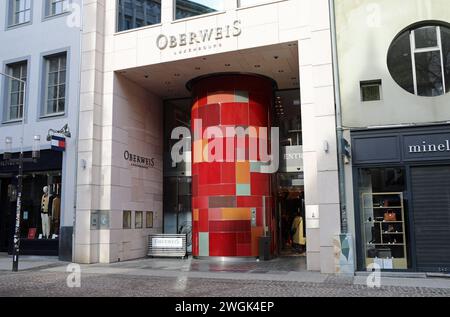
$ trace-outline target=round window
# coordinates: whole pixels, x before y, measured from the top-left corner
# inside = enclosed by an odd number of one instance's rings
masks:
[[[392,43],[388,53],[388,66],[390,73],[393,78],[402,88],[411,93],[420,96],[427,96],[429,97],[442,95],[450,91],[450,26],[439,25],[428,25],[411,28],[401,33]]]

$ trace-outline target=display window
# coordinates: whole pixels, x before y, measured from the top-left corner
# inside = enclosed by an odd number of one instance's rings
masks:
[[[369,269],[398,270],[407,270],[410,266],[408,252],[409,245],[408,240],[408,216],[406,198],[406,194],[405,169],[400,168],[370,168],[360,169],[358,175],[358,179],[360,206],[360,215],[362,238],[362,251],[365,267]]]
[[[58,240],[59,236],[61,213],[61,195],[62,191],[61,180],[61,171],[50,171],[48,172],[30,173],[25,175],[23,182],[22,202],[21,223],[21,239],[26,240]],[[11,193],[15,192],[17,188],[12,188]]]

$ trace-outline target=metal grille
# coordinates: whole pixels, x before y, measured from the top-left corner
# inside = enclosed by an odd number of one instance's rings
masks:
[[[450,167],[437,166],[435,167],[420,167],[412,168],[412,185],[414,212],[416,246],[417,266],[420,271],[435,271],[446,272],[450,271]]]

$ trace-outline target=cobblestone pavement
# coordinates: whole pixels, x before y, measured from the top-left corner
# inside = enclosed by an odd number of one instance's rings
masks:
[[[214,278],[166,277],[119,274],[82,274],[81,288],[68,288],[66,282],[68,274],[63,272],[55,272],[31,270],[17,273],[1,272],[0,277],[0,297],[19,296],[37,296],[48,297],[59,296],[64,297],[68,296],[93,297],[111,296],[120,297],[124,296],[179,297],[297,297],[336,297],[367,297],[389,297],[393,296],[406,297],[424,296],[429,297],[450,297],[450,289],[417,287],[395,287],[389,286],[376,289],[371,289],[364,285],[355,285],[347,280],[337,279],[331,276],[320,283],[302,282],[222,279]]]
[[[69,274],[66,270],[66,263],[44,259],[41,263],[35,258],[23,258],[23,264],[29,262],[27,268],[17,273],[10,272],[9,258],[3,258],[4,268],[0,265],[0,297],[19,296],[68,297],[77,296],[86,297],[121,296],[182,297],[323,297],[390,297],[394,296],[407,297],[450,297],[450,279],[440,278],[396,278],[382,277],[380,288],[367,288],[365,276],[344,276],[328,275],[304,271],[305,259],[282,259],[266,262],[230,263],[212,262],[195,260],[155,259],[145,259],[111,264],[81,265],[81,288],[70,288],[66,285]]]

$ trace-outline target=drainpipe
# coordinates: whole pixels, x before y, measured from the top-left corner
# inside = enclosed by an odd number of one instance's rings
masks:
[[[334,84],[335,100],[336,122],[337,141],[338,163],[339,191],[340,203],[341,233],[348,233],[348,221],[347,214],[346,193],[345,167],[343,159],[344,152],[343,151],[343,142],[342,144],[343,137],[342,114],[340,88],[339,71],[337,48],[337,35],[336,28],[335,7],[334,0],[329,0],[330,24],[331,29],[332,51],[333,73]]]

